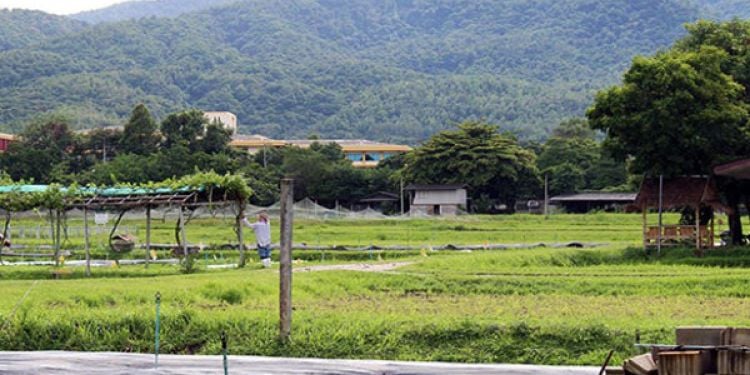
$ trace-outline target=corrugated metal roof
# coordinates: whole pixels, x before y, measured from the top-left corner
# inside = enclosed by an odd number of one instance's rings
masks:
[[[624,193],[588,192],[586,193],[569,194],[557,196],[550,198],[550,202],[604,202],[602,201],[613,202],[630,203],[634,202],[637,196],[637,193]]]

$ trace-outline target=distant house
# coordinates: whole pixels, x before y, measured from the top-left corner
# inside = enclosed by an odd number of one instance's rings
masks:
[[[465,184],[426,185],[412,184],[404,189],[410,193],[410,214],[415,215],[425,215],[450,216],[457,215],[461,209],[465,209],[467,205],[467,193]]]
[[[595,192],[580,193],[561,195],[550,198],[550,204],[562,208],[567,212],[572,213],[583,213],[595,210],[615,211],[624,209],[626,205],[632,204],[635,200],[637,195],[636,193],[617,193]]]

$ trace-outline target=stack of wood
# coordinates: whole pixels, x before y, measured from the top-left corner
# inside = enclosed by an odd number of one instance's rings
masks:
[[[750,375],[750,328],[712,327],[681,327],[676,330],[676,345],[653,345],[650,353],[640,355],[626,360],[621,368],[607,368],[606,374],[611,375],[722,375]]]
[[[650,353],[637,356],[629,359],[624,362],[623,366],[624,374],[643,375],[654,375],[658,373],[657,365],[652,355]]]
[[[718,351],[717,360],[717,367],[719,375],[741,375],[750,374],[750,352],[744,347],[750,347],[750,329],[746,328],[727,328],[722,333],[721,339],[724,346],[728,346],[730,349]]]

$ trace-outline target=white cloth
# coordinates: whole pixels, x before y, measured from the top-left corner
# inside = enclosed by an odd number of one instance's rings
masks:
[[[250,223],[245,217],[242,222],[247,226],[253,229],[256,239],[256,243],[260,246],[266,247],[271,245],[271,235],[270,222],[263,222],[259,221],[254,223]]]

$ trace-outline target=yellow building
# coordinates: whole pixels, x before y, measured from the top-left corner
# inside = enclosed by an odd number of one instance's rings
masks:
[[[258,135],[239,135],[234,137],[230,144],[234,148],[245,150],[250,153],[254,154],[266,148],[282,147],[287,146],[295,146],[303,148],[308,148],[312,143],[316,142],[321,144],[334,143],[338,144],[342,149],[347,159],[351,161],[353,166],[361,168],[371,168],[377,166],[379,162],[397,154],[405,153],[411,150],[410,146],[383,143],[366,140],[277,140]]]

